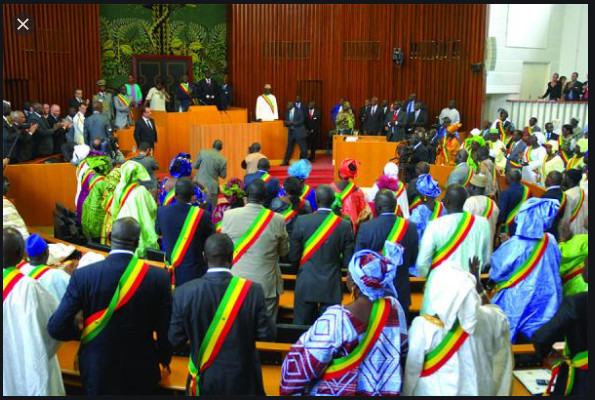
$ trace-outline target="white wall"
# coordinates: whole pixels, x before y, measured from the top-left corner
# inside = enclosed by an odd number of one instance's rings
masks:
[[[496,53],[497,59],[495,70],[487,72],[486,91],[486,102],[483,119],[494,120],[498,108],[506,108],[506,99],[518,99],[521,91],[523,68],[523,63],[549,63],[549,75],[555,72],[568,76],[576,70],[580,75],[579,80],[583,79],[588,71],[588,4],[513,5],[507,4],[489,4],[488,36],[496,38]],[[547,81],[543,81],[543,92],[545,92]]]

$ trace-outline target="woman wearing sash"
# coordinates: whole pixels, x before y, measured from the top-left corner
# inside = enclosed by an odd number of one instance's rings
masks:
[[[583,273],[588,255],[588,234],[583,234],[573,235],[567,225],[562,225],[559,230],[559,246],[561,254],[560,275],[562,280],[564,297],[574,294],[588,291],[588,284],[583,278]],[[588,230],[588,225],[584,227]]]
[[[554,140],[550,140],[545,146],[546,152],[546,157],[543,159],[538,176],[538,182],[541,186],[545,186],[545,181],[549,173],[553,171],[564,172],[565,169],[564,162],[558,153],[559,147],[558,142]]]
[[[427,283],[424,294],[424,299],[428,299],[432,309],[432,313],[425,313],[414,319],[409,332],[409,345],[405,373],[403,395],[410,396],[483,396],[511,395],[513,359],[510,349],[509,328],[505,314],[497,307],[489,304],[479,277],[479,261],[476,257],[474,263],[470,262],[470,273],[462,269],[459,263],[447,261],[433,273],[433,279]]]
[[[402,379],[400,362],[403,346],[407,339],[407,329],[403,311],[397,299],[393,283],[397,268],[402,262],[402,246],[387,241],[386,246],[389,258],[385,258],[369,249],[355,253],[349,265],[347,285],[355,300],[346,306],[338,305],[330,307],[298,341],[291,349],[282,366],[280,390],[280,395],[397,395],[401,393]]]
[[[302,184],[302,191],[300,195],[301,198],[305,198],[309,202],[312,212],[316,211],[317,208],[315,192],[314,188],[304,182],[308,179],[312,169],[312,166],[309,160],[305,159],[300,159],[292,164],[288,169],[287,172],[289,176],[298,178]],[[282,195],[281,196],[285,194],[282,188],[278,195]]]
[[[366,196],[366,199],[373,211],[376,212],[373,208],[375,197],[379,190],[383,189],[387,189],[395,193],[397,203],[397,207],[395,211],[395,214],[406,219],[410,217],[409,201],[408,200],[406,188],[404,183],[399,180],[399,169],[398,165],[392,162],[388,162],[385,166],[382,174]]]
[[[352,181],[357,176],[359,167],[361,163],[353,159],[345,159],[340,165],[338,173],[339,181],[335,182],[331,186],[335,192],[336,198],[335,204],[333,204],[333,208],[340,208],[344,217],[346,216],[351,220],[354,232],[355,233],[359,224],[371,218],[372,213],[361,189],[356,186]]]
[[[510,322],[510,335],[512,343],[525,342],[532,337],[533,333],[553,317],[557,311],[562,299],[562,284],[559,271],[561,254],[554,236],[544,231],[551,225],[561,204],[556,199],[532,198],[523,203],[515,219],[517,226],[515,235],[505,242],[493,253],[491,260],[490,281],[495,282],[492,303],[501,307]]]
[[[84,235],[89,238],[94,239],[100,238],[103,225],[105,219],[106,211],[104,204],[106,197],[113,192],[120,179],[120,168],[110,169],[105,175],[95,173],[90,179],[88,184],[89,190],[88,195],[83,204],[82,211],[81,223]]]
[[[408,219],[416,224],[418,231],[418,239],[421,241],[426,227],[429,222],[442,216],[447,214],[446,210],[441,202],[436,201],[436,198],[440,196],[441,192],[437,181],[433,179],[431,175],[425,174],[418,177],[416,184],[416,187],[419,194],[419,197],[415,199],[410,208],[411,210],[411,217]]]
[[[147,248],[158,249],[157,241],[158,237],[155,231],[155,225],[157,206],[155,200],[151,194],[139,181],[146,181],[150,179],[149,175],[144,166],[134,161],[128,161],[121,166],[121,179],[115,189],[111,209],[112,225],[115,220],[125,217],[131,217],[137,221],[141,227],[140,241],[136,253],[139,257],[145,256]]]
[[[291,236],[295,219],[300,215],[310,214],[312,212],[309,201],[306,199],[301,197],[302,191],[302,183],[298,178],[292,177],[288,177],[283,184],[284,196],[274,198],[271,203],[271,210],[282,215],[285,220],[287,233]]]
[[[174,190],[177,179],[184,177],[190,177],[192,172],[192,162],[190,154],[186,153],[180,153],[170,162],[169,169],[171,178],[165,177],[162,182],[159,197],[159,205],[166,205],[173,204],[176,202],[175,197],[175,190]]]

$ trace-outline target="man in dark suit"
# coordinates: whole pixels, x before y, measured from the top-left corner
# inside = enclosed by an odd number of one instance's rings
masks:
[[[255,179],[262,179],[263,175],[267,174],[270,169],[270,163],[267,158],[263,158],[258,161],[257,166],[257,171],[251,174],[247,174],[244,179],[244,185],[246,189]],[[280,190],[280,184],[279,180],[275,177],[270,177],[266,183],[265,181],[267,195],[263,204],[265,208],[269,208],[272,201],[277,195]]]
[[[575,71],[571,76],[571,81],[567,83],[563,91],[566,96],[566,101],[581,101],[582,89],[583,85],[578,79],[579,74]]]
[[[295,107],[293,102],[287,102],[287,110],[285,114],[284,126],[286,126],[288,130],[288,139],[286,151],[282,166],[288,166],[292,154],[294,146],[297,143],[300,149],[300,159],[304,159],[307,158],[307,136],[304,124],[304,115],[301,109]]]
[[[518,164],[522,164],[525,151],[527,147],[527,143],[523,139],[522,131],[518,130],[512,131],[512,139],[507,146],[510,150],[507,157],[506,172],[510,171],[512,169],[518,168],[513,165],[513,163]]]
[[[363,223],[359,228],[355,245],[355,252],[366,249],[369,249],[380,253],[384,247],[384,244],[397,221],[403,219],[397,217],[394,212],[397,202],[394,192],[386,189],[381,189],[376,195],[374,200],[375,208],[378,216],[374,219]],[[417,228],[414,223],[409,222],[403,237],[398,243],[404,247],[403,260],[403,264],[399,268],[394,280],[394,284],[397,291],[399,302],[407,314],[411,303],[409,276],[409,268],[415,265],[418,252],[418,237]]]
[[[12,128],[20,133],[12,153],[10,154],[11,162],[15,162],[19,163],[29,161],[33,159],[33,149],[34,151],[33,135],[38,127],[38,124],[32,124],[27,122],[25,115],[22,111],[14,111],[11,113],[12,119]],[[5,147],[4,151],[10,151],[10,148]],[[14,160],[15,156],[17,160]]]
[[[341,304],[342,296],[341,268],[347,268],[353,253],[354,242],[352,229],[349,221],[343,219],[321,246],[301,265],[301,261],[306,243],[332,212],[331,206],[335,199],[335,193],[329,185],[320,185],[316,191],[316,201],[319,209],[313,214],[300,216],[296,219],[290,239],[290,250],[288,258],[297,274],[295,290],[294,323],[301,325],[311,325],[330,305]]]
[[[80,89],[76,88],[74,92],[74,98],[69,101],[69,108],[75,108],[77,111],[81,103],[87,105],[87,111],[85,115],[85,116],[89,116],[91,114],[90,103],[89,99],[84,99],[83,97],[83,93],[82,89]]]
[[[398,142],[406,139],[405,131],[407,124],[408,116],[401,102],[395,101],[393,104],[393,111],[386,114],[384,124],[384,129],[386,133],[387,137],[387,141],[394,142]]]
[[[141,117],[137,120],[135,125],[134,136],[136,142],[137,148],[141,142],[145,142],[149,143],[150,147],[154,148],[155,143],[157,143],[157,133],[155,121],[151,117],[151,109],[146,106],[141,106]]]
[[[72,123],[69,122],[62,119],[60,115],[61,113],[60,106],[56,104],[53,104],[50,109],[50,112],[47,118],[48,123],[52,128],[56,128],[53,139],[53,144],[54,152],[59,152],[64,144],[66,143],[66,135],[69,129],[72,127]]]
[[[381,131],[384,118],[384,114],[382,108],[378,104],[378,97],[372,97],[370,104],[367,108],[365,112],[367,114],[362,125],[363,135],[377,135]]]
[[[300,109],[304,115],[305,116],[307,112],[308,107],[307,106],[302,100],[301,96],[300,95],[296,95],[295,101],[294,103],[294,107]]]
[[[314,162],[315,160],[315,155],[316,147],[318,143],[320,134],[321,120],[321,114],[320,110],[315,107],[315,101],[310,101],[306,112],[306,116],[305,123],[307,134],[307,140],[308,146],[310,150],[310,156],[309,161]]]
[[[178,103],[178,111],[182,112],[186,112],[193,103],[193,99],[195,95],[195,85],[189,81],[188,75],[184,75],[180,77],[180,82],[174,89],[174,94]]]
[[[166,269],[149,266],[139,285],[125,304],[116,310],[102,330],[94,337],[80,346],[79,359],[81,378],[87,395],[98,395],[153,394],[161,377],[159,363],[168,370],[171,357],[171,348],[167,336],[171,312],[171,295],[170,278]],[[140,226],[133,218],[128,217],[115,220],[111,235],[112,250],[106,260],[75,270],[59,307],[48,323],[48,332],[54,338],[63,341],[77,340],[81,338],[80,324],[99,312],[107,309],[120,283],[122,276],[134,259],[134,252],[139,244]],[[82,319],[78,316],[82,310]],[[156,332],[157,340],[153,339]]]
[[[563,173],[556,171],[551,171],[547,176],[545,180],[546,191],[544,193],[541,197],[544,198],[556,199],[562,203],[562,200],[564,192],[561,187],[563,180]],[[551,233],[558,241],[559,235],[558,229],[560,221],[564,214],[565,209],[565,205],[561,203],[561,206],[554,220],[549,229],[546,230],[546,232]]]
[[[157,208],[156,229],[157,235],[161,234],[166,253],[167,260],[172,263],[172,252],[181,234],[182,229],[191,209],[195,208],[191,205],[195,200],[195,184],[188,178],[179,178],[175,185],[176,203]],[[189,237],[189,244],[182,260],[175,268],[175,286],[178,287],[184,283],[203,276],[207,268],[203,257],[204,243],[209,236],[215,232],[211,219],[211,215],[205,210],[193,235]]]
[[[219,97],[220,109],[225,110],[233,104],[233,90],[232,86],[228,82],[228,76],[226,73],[223,78],[223,84],[221,85]]]
[[[217,105],[217,97],[219,94],[220,89],[218,84],[214,78],[212,78],[211,70],[207,69],[204,72],[205,78],[201,79],[198,83],[196,87],[196,97],[199,101],[199,105]]]
[[[92,146],[95,139],[99,139],[103,142],[112,136],[112,132],[111,126],[107,118],[103,112],[103,104],[99,102],[93,104],[93,114],[89,117],[85,119],[84,126],[84,134],[85,144]]]
[[[7,101],[3,101],[3,159],[9,158],[11,163],[16,163],[17,159],[17,152],[16,147],[18,139],[19,139],[20,133],[17,129],[13,127],[8,118],[9,118],[12,110],[10,105]]]
[[[201,372],[197,390],[200,395],[265,395],[260,362],[255,341],[270,341],[275,338],[276,328],[266,309],[263,289],[259,284],[248,281],[249,287],[246,294],[240,305],[229,330],[225,335],[211,365]],[[183,347],[190,341],[190,355],[196,367],[201,368],[198,356],[200,347],[206,339],[207,332],[217,316],[216,312],[221,305],[225,293],[234,278],[230,270],[233,257],[234,246],[232,241],[226,234],[214,234],[206,240],[204,254],[208,264],[208,271],[202,278],[196,279],[175,290],[171,323],[169,331],[169,341],[176,347]],[[193,379],[189,376],[187,383],[187,394],[189,394]]]
[[[553,123],[549,122],[545,124],[545,130],[544,134],[546,141],[547,142],[552,141],[550,140],[557,141],[559,137],[559,135],[555,133],[554,132],[554,128]]]
[[[497,222],[498,226],[502,226],[514,208],[521,202],[523,195],[523,186],[521,182],[522,175],[520,170],[516,169],[512,169],[506,173],[505,178],[508,188],[501,192],[499,207],[500,211]],[[516,228],[516,224],[514,221],[510,225],[508,234],[511,238],[515,234]]]
[[[41,117],[42,111],[42,105],[39,103],[34,103],[34,111],[29,116],[28,123],[37,124],[38,127],[33,136],[34,150],[34,157],[46,157],[54,154],[53,139],[56,128],[52,128],[46,118]],[[58,126],[59,129],[62,126]]]
[[[422,127],[422,128],[426,126],[428,122],[428,114],[427,110],[421,102],[417,102],[415,105],[415,110],[413,114],[413,118],[410,126],[414,129],[418,127]]]

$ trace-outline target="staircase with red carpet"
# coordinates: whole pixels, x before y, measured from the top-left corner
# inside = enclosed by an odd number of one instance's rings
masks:
[[[313,187],[316,187],[323,184],[331,184],[334,180],[334,169],[332,163],[332,156],[328,155],[318,155],[315,162],[312,165],[313,167],[309,177],[306,182]],[[272,176],[278,178],[282,182],[288,177],[287,166],[271,166],[269,173]]]

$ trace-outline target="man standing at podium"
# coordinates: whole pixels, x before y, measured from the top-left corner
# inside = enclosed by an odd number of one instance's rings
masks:
[[[287,104],[287,110],[285,116],[284,126],[286,126],[288,130],[288,136],[287,147],[284,159],[281,166],[289,165],[289,161],[291,157],[296,141],[300,149],[300,159],[304,159],[307,158],[307,136],[304,124],[304,115],[301,109],[297,108],[294,103],[290,101]]]
[[[178,112],[186,112],[193,103],[194,84],[190,83],[189,80],[188,75],[182,75],[180,78],[180,82],[174,89],[174,94],[178,103]]]
[[[265,121],[271,121],[279,119],[277,102],[275,96],[271,93],[272,87],[269,83],[264,86],[264,93],[257,98],[256,111],[255,115],[258,122]]]
[[[207,69],[204,71],[205,77],[197,83],[196,96],[199,102],[199,105],[216,105],[216,96],[220,90],[218,85],[216,81],[212,78],[210,69]]]

